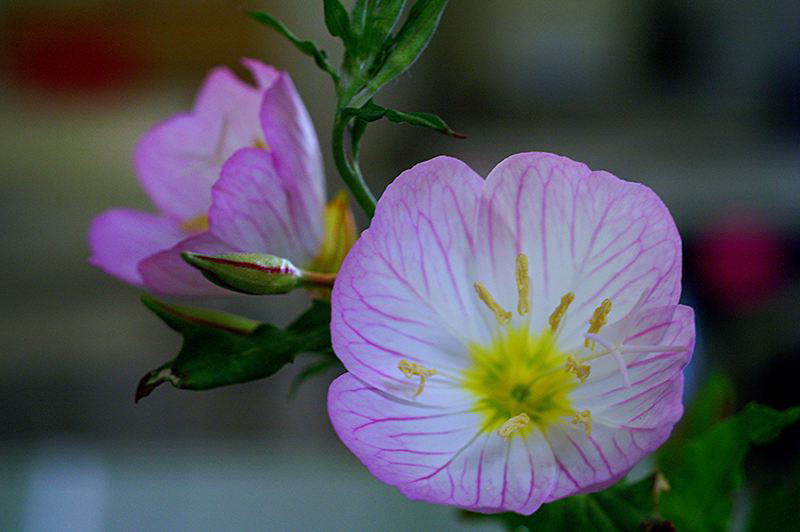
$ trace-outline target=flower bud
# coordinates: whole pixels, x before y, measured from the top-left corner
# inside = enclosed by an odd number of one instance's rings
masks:
[[[299,286],[308,283],[304,279],[304,272],[298,268],[287,259],[266,254],[252,253],[229,253],[210,255],[188,252],[184,252],[180,255],[187,263],[200,270],[207,279],[219,286],[234,291],[254,295],[281,294],[287,293]]]

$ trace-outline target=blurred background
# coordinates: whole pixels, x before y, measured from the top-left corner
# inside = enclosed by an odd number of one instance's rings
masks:
[[[255,57],[290,72],[315,122],[326,158],[330,191],[339,188],[328,145],[335,95],[327,77],[279,36],[243,16],[246,9],[266,9],[337,58],[340,44],[325,34],[321,1],[13,0],[0,4],[0,243],[3,259],[0,293],[0,530],[224,530],[474,528],[449,509],[411,502],[371,477],[335,438],[325,412],[326,387],[333,375],[307,383],[292,400],[286,396],[298,363],[269,380],[205,392],[181,391],[164,386],[135,406],[132,393],[140,376],[175,355],[181,340],[138,302],[139,292],[89,266],[85,232],[90,218],[111,206],[151,208],[134,175],[130,158],[135,142],[150,126],[173,113],[188,110],[205,72],[219,63],[241,70],[239,57]],[[378,96],[377,103],[399,109],[436,112],[468,139],[457,140],[405,126],[381,123],[368,128],[362,165],[374,190],[381,190],[395,175],[419,161],[444,153],[460,157],[483,175],[508,154],[531,150],[554,151],[653,188],[670,208],[685,241],[685,302],[697,307],[699,340],[686,393],[712,368],[724,369],[735,379],[738,405],[754,398],[777,408],[798,404],[797,377],[800,373],[800,36],[800,4],[795,0],[754,1],[505,1],[455,0],[449,4],[439,31],[417,65]],[[283,325],[306,304],[302,295],[266,299],[244,298],[209,303]],[[761,470],[786,471],[800,443],[796,429],[755,458]]]

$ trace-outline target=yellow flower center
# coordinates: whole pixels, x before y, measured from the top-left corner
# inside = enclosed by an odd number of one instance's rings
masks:
[[[507,421],[525,413],[529,422],[517,428],[517,433],[524,434],[536,425],[543,429],[552,424],[575,415],[575,411],[569,402],[569,394],[578,384],[575,376],[564,370],[568,355],[559,350],[555,344],[552,332],[547,328],[540,334],[531,334],[526,325],[518,328],[508,327],[487,346],[476,344],[469,346],[471,365],[462,373],[462,385],[476,397],[474,408],[484,416],[483,431],[498,431]]]
[[[209,225],[208,214],[203,214],[192,218],[188,219],[184,221],[180,224],[181,229],[189,233],[199,233],[208,230]]]
[[[349,250],[357,238],[357,233],[354,218],[348,204],[346,192],[341,191],[324,207],[323,216],[323,237],[318,253],[307,266],[308,270],[320,273],[336,273]]]
[[[555,423],[582,425],[588,438],[591,430],[592,420],[590,410],[577,411],[570,402],[570,393],[589,378],[590,366],[584,363],[586,359],[560,350],[556,341],[560,333],[559,326],[575,297],[572,292],[565,293],[549,317],[547,325],[538,333],[531,330],[527,320],[518,325],[512,325],[512,312],[505,310],[492,296],[481,282],[475,281],[474,286],[477,296],[496,318],[499,331],[488,345],[474,344],[468,346],[471,365],[461,373],[461,385],[475,397],[474,409],[484,416],[483,431],[497,431],[498,435],[507,439],[515,434],[526,435],[534,426],[543,431]],[[518,298],[517,311],[521,317],[530,312],[530,294],[527,257],[520,253],[515,262]],[[590,322],[589,333],[596,333],[604,326],[611,307],[610,300],[604,300],[595,312]]]

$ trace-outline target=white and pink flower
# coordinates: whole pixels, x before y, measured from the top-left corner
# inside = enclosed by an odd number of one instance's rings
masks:
[[[650,189],[556,155],[524,152],[499,163],[485,181],[462,162],[444,156],[422,163],[400,175],[379,200],[375,217],[345,259],[333,290],[331,331],[334,350],[349,371],[330,386],[329,413],[337,434],[378,479],[398,487],[408,497],[485,512],[512,511],[529,514],[545,503],[569,495],[602,489],[620,479],[644,456],[662,443],[682,413],[682,370],[690,359],[694,341],[693,309],[679,305],[682,245],[668,209]]]

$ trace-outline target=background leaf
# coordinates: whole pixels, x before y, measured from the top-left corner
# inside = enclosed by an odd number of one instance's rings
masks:
[[[149,372],[140,380],[135,397],[136,401],[150,394],[156,387],[165,382],[182,389],[203,390],[268,377],[293,360],[298,353],[307,352],[331,353],[329,329],[330,307],[328,302],[314,301],[311,307],[285,330],[269,324],[254,325],[254,321],[222,313],[183,306],[169,305],[145,295],[143,303],[183,336],[183,344],[177,356],[165,364]]]
[[[255,20],[266,25],[279,33],[288,39],[301,52],[313,58],[318,66],[332,76],[335,82],[338,82],[339,76],[335,68],[327,61],[327,54],[316,46],[313,42],[301,39],[292,32],[279,20],[267,13],[261,12],[248,12],[248,15]]]
[[[406,20],[398,33],[387,45],[390,49],[376,74],[368,81],[367,92],[373,94],[390,81],[409,68],[417,59],[429,42],[437,28],[444,10],[447,4],[447,0],[417,0],[412,7]]]
[[[339,0],[324,0],[324,14],[326,27],[331,35],[337,37],[341,38],[347,48],[352,48],[352,37],[349,19],[347,12]]]
[[[728,531],[732,507],[732,497],[741,488],[743,477],[743,461],[750,444],[762,444],[776,437],[783,427],[796,421],[800,415],[800,407],[779,411],[751,402],[740,414],[715,425],[700,435],[687,441],[681,460],[673,462],[662,461],[662,471],[672,488],[661,495],[660,510],[663,516],[673,521],[677,529],[683,531]]]
[[[372,122],[384,117],[389,120],[396,123],[403,123],[415,126],[429,128],[444,134],[459,138],[465,138],[465,136],[452,130],[439,116],[431,113],[419,112],[404,112],[382,107],[377,105],[372,102],[368,102],[360,108],[349,108],[345,109],[344,113],[350,116],[354,116],[365,122]]]

